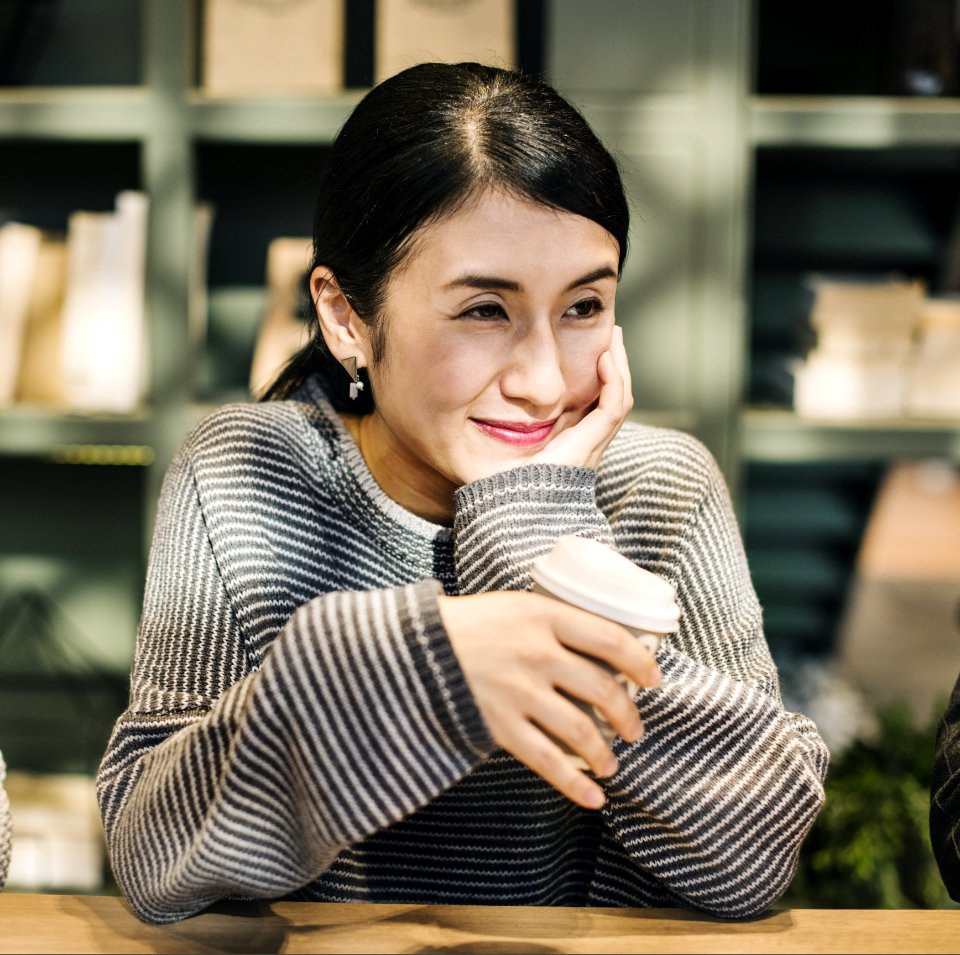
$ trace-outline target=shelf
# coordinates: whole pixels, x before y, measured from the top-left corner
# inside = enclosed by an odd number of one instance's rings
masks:
[[[97,416],[75,415],[33,407],[14,407],[0,413],[0,457],[33,457],[65,463],[146,466],[152,464],[155,456],[152,446],[151,417],[146,413],[128,416]]]
[[[852,97],[754,96],[749,102],[749,137],[755,146],[885,147],[934,145],[948,147],[960,147],[960,98],[926,98]]]
[[[225,99],[206,96],[200,93],[191,93],[188,99],[190,129],[195,138],[218,141],[260,143],[330,143],[366,91],[359,90],[328,97],[301,96],[303,97]]]
[[[146,87],[98,88],[83,87],[75,89],[57,88],[3,89],[0,93],[0,137],[30,139],[60,139],[122,141],[139,140],[146,136],[150,126],[152,96]]]
[[[752,408],[741,413],[741,450],[746,461],[777,463],[874,460],[919,457],[942,457],[960,460],[960,419],[858,419],[846,421],[802,419],[789,410]]]

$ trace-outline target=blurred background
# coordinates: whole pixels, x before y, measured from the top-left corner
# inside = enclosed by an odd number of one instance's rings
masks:
[[[951,907],[934,868],[926,827],[935,724],[960,668],[960,7],[954,0],[806,0],[198,0],[0,0],[0,734],[16,828],[9,891],[115,892],[102,850],[91,781],[113,721],[124,706],[156,499],[166,464],[192,422],[222,401],[251,401],[302,337],[303,286],[317,181],[328,145],[354,105],[374,81],[417,61],[478,59],[541,73],[582,109],[621,164],[633,209],[631,247],[617,302],[633,370],[637,419],[691,431],[708,445],[728,479],[788,706],[815,718],[833,754],[826,804],[784,905]]]

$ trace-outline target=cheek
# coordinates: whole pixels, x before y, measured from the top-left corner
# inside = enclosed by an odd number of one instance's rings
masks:
[[[490,380],[490,364],[482,349],[457,348],[455,344],[434,342],[429,346],[409,353],[405,362],[402,375],[408,393],[418,395],[420,401],[430,412],[441,413],[460,410],[484,392]]]
[[[565,350],[564,362],[565,366],[565,377],[572,403],[593,401],[599,393],[600,383],[598,368],[599,357],[609,346],[609,332],[597,334],[581,335],[579,340],[570,344]]]

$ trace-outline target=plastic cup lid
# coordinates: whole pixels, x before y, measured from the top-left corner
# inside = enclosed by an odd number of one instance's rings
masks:
[[[663,634],[675,632],[679,624],[680,612],[674,588],[662,578],[638,566],[617,551],[597,541],[573,536],[560,537],[551,552],[534,563],[530,571],[534,581],[557,598],[632,628]]]

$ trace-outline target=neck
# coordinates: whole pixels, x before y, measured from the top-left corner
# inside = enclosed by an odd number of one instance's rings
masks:
[[[453,517],[453,497],[455,485],[435,471],[430,470],[399,446],[388,426],[375,409],[371,414],[362,416],[343,414],[342,419],[353,437],[370,472],[384,493],[403,508],[428,521],[443,525],[451,525]]]

